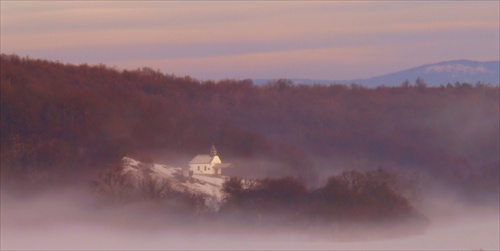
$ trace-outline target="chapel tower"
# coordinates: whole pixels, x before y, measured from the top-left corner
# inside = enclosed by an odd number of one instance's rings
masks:
[[[212,157],[217,156],[217,151],[214,145],[212,145],[210,151],[210,156]]]

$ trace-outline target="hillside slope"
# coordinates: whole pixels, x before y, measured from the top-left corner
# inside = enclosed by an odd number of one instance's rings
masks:
[[[2,55],[0,73],[0,139],[2,182],[9,180],[15,184],[29,184],[16,179],[35,180],[46,186],[52,178],[63,182],[70,176],[79,178],[119,162],[123,156],[142,156],[155,153],[191,157],[213,144],[217,145],[227,161],[234,164],[232,175],[241,177],[249,173],[254,177],[275,177],[290,176],[299,177],[311,185],[320,185],[327,176],[348,169],[366,169],[379,167],[418,170],[443,180],[456,187],[483,194],[489,191],[498,191],[499,135],[499,86],[456,84],[441,87],[403,86],[371,89],[353,85],[293,85],[283,81],[263,86],[256,86],[249,80],[198,81],[189,77],[176,77],[147,68],[121,71],[103,66],[75,65]]]
[[[136,187],[149,176],[155,180],[166,182],[169,188],[181,193],[192,195],[199,195],[205,199],[205,204],[213,210],[218,210],[218,209],[223,197],[221,190],[226,177],[222,176],[214,176],[194,175],[191,177],[187,176],[185,172],[183,172],[182,168],[153,163],[145,163],[125,156],[122,160],[122,164],[121,168],[123,174],[132,180]]]

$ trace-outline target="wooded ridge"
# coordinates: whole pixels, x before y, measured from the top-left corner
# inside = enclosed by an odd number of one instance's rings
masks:
[[[325,170],[336,168],[335,160],[343,159],[343,169],[350,168],[348,159],[364,160],[368,163],[386,168],[413,168],[427,172],[468,191],[498,191],[499,148],[499,87],[478,83],[445,83],[438,87],[428,87],[423,83],[415,84],[407,83],[397,87],[364,88],[358,85],[295,85],[284,78],[258,87],[249,80],[200,81],[187,76],[183,77],[167,74],[148,68],[133,70],[119,70],[103,65],[74,65],[37,59],[21,58],[15,55],[1,55],[1,122],[0,127],[2,180],[41,172],[63,174],[103,168],[106,164],[119,160],[124,156],[160,149],[191,154],[203,152],[214,142],[227,157],[246,159],[265,158],[279,163],[284,175],[296,176],[307,181],[314,181]]]

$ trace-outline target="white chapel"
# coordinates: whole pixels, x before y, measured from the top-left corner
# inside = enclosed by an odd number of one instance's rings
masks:
[[[209,155],[198,155],[193,158],[189,163],[190,169],[189,167],[190,174],[216,175],[222,175],[222,169],[230,166],[230,163],[222,163],[221,158],[217,155],[217,151],[214,145],[212,145]]]

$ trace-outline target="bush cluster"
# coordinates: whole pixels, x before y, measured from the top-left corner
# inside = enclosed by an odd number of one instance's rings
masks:
[[[300,219],[314,222],[369,221],[382,221],[408,218],[416,213],[408,199],[403,196],[398,189],[397,183],[394,175],[382,169],[372,171],[363,172],[357,171],[347,171],[329,178],[325,186],[308,190],[304,184],[298,179],[289,177],[278,179],[246,180],[233,177],[224,183],[223,190],[226,195],[222,209],[222,213],[234,213],[244,215],[248,217],[262,217],[262,215],[272,215],[281,217],[289,221]]]

